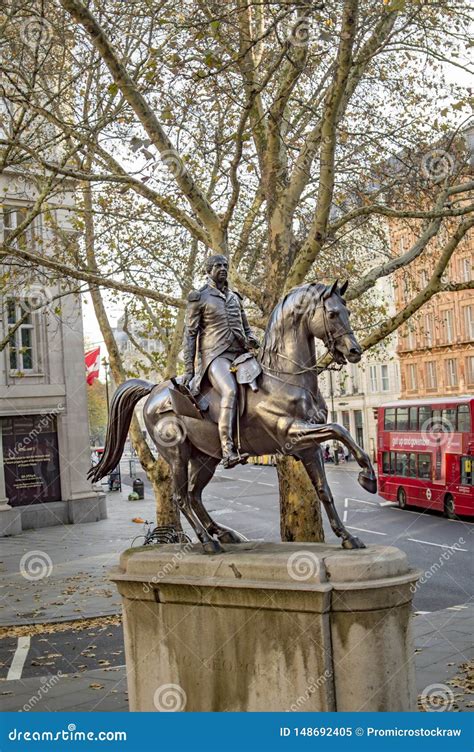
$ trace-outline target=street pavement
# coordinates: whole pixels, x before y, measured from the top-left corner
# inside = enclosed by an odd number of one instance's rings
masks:
[[[117,562],[119,554],[142,529],[132,521],[133,516],[154,519],[154,500],[148,488],[143,501],[128,502],[131,485],[124,485],[124,491],[108,494],[109,518],[100,522],[27,531],[15,538],[3,539],[0,564],[0,625],[6,626],[0,638],[0,707],[5,710],[69,710],[127,710],[127,700],[119,597],[113,585],[107,581],[107,570]],[[458,692],[453,684],[453,709],[469,707],[468,681],[459,668],[471,659],[473,613],[472,598],[472,524],[466,520],[448,521],[440,515],[392,507],[379,497],[368,494],[357,484],[357,466],[352,462],[338,467],[326,466],[338,510],[346,525],[367,543],[397,546],[407,552],[410,563],[424,574],[414,596],[417,679],[419,691],[436,682],[455,681],[461,686]],[[279,540],[279,517],[276,472],[273,467],[248,465],[231,471],[219,470],[205,493],[205,503],[212,516],[251,539]],[[35,559],[47,574],[36,580]],[[327,541],[336,541],[325,520]],[[97,616],[102,618],[89,621],[68,622]]]

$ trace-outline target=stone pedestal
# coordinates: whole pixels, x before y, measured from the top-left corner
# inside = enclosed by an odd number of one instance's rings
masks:
[[[410,612],[411,608],[411,586],[419,574],[409,569],[405,554],[394,547],[371,546],[361,551],[344,551],[336,545],[301,543],[248,543],[226,546],[226,554],[206,557],[198,545],[166,545],[127,550],[122,554],[120,564],[110,573],[122,596],[130,711],[411,711],[416,709]]]

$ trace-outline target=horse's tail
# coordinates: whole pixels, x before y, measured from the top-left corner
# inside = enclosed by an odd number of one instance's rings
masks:
[[[130,379],[121,384],[114,393],[111,403],[104,451],[99,463],[89,470],[88,477],[93,483],[97,482],[108,474],[116,467],[120,460],[135,406],[141,398],[149,394],[156,384],[140,379]]]

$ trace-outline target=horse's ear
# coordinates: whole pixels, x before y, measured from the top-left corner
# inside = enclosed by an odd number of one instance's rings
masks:
[[[343,297],[345,292],[347,291],[349,283],[349,280],[346,279],[346,280],[342,285],[339,292],[340,292],[341,297]]]
[[[336,279],[336,280],[331,286],[326,288],[326,292],[324,294],[323,299],[327,299],[333,295],[337,288],[338,284],[338,279]]]

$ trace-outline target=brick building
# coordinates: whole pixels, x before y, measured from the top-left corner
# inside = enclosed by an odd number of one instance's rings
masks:
[[[441,292],[426,303],[416,315],[400,329],[397,351],[400,363],[401,389],[402,398],[443,396],[468,394],[474,392],[474,294],[472,290]],[[446,239],[446,234],[442,233],[438,240],[434,240],[419,259],[410,266],[410,271],[402,270],[397,277],[395,297],[397,310],[401,310],[417,291],[425,287],[432,272],[441,245]],[[474,252],[474,238],[472,232],[465,236],[454,253],[445,274],[443,282],[465,282],[472,279]],[[402,253],[410,247],[416,238],[414,231],[399,223],[393,223],[390,229],[392,247],[396,253]]]

